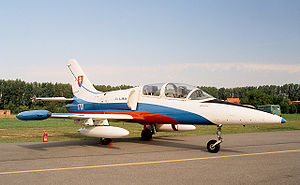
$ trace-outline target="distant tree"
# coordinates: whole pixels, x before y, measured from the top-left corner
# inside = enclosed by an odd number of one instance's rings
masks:
[[[14,114],[18,112],[18,109],[16,105],[15,107],[15,104],[10,101],[7,105],[4,105],[4,109],[12,110],[10,111]]]
[[[126,89],[133,88],[133,86],[123,85],[118,86],[114,86],[106,85],[108,86],[104,85],[94,85],[94,86],[98,91],[105,92],[118,90],[122,90]]]
[[[218,92],[218,96],[220,100],[221,98],[223,100],[227,99],[226,96],[225,92],[225,88],[220,88]]]
[[[290,104],[289,109],[289,113],[293,114],[296,113],[297,113],[297,106],[294,104]]]
[[[204,91],[213,96],[214,97],[219,98],[218,93],[218,89],[215,87],[210,87],[200,86],[202,87],[197,87]]]
[[[45,82],[41,83],[35,82],[29,83],[18,79],[16,80],[0,80],[0,109],[10,109],[14,113],[18,113],[19,111],[37,109],[45,109],[52,110],[55,112],[66,112],[65,103],[51,102],[32,102],[32,99],[36,97],[55,97],[59,96],[69,98],[73,98],[72,88],[70,84],[54,83]],[[267,85],[256,87],[252,86],[231,88],[225,88],[207,87],[201,86],[200,88],[215,97],[224,100],[230,97],[235,98],[240,98],[242,103],[253,104],[251,105],[268,104],[279,104],[283,113],[296,112],[300,113],[300,104],[290,104],[289,101],[300,100],[300,84],[286,84],[282,86]],[[103,92],[127,89],[134,87],[127,85],[114,86],[106,85],[95,85],[96,89]]]
[[[281,108],[281,112],[286,114],[290,113],[290,103],[288,99],[287,98],[283,98],[281,102],[279,103]]]
[[[18,112],[21,112],[29,110],[29,107],[24,105],[20,105],[18,108]]]
[[[300,103],[296,103],[295,105],[297,108],[297,113],[300,113]]]
[[[245,97],[241,99],[241,103],[243,104],[247,104],[255,106],[269,104],[271,103],[271,97],[266,94],[258,90],[252,90],[248,92],[247,92]]]

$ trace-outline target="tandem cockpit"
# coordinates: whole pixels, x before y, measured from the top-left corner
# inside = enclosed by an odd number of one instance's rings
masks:
[[[143,85],[143,94],[144,96],[148,96],[166,98],[173,98],[185,100],[200,100],[213,99],[215,98],[204,91],[191,85],[180,83],[157,83],[153,84]]]

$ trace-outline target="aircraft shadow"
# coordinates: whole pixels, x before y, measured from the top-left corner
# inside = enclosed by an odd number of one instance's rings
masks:
[[[164,137],[155,137],[154,136],[153,141],[141,141],[139,137],[133,137],[129,138],[119,138],[113,139],[114,144],[113,146],[101,145],[98,140],[89,138],[86,140],[63,141],[59,142],[59,141],[44,143],[36,143],[27,145],[20,145],[18,146],[34,150],[46,150],[49,148],[53,148],[71,146],[93,147],[99,147],[119,150],[120,148],[115,146],[116,144],[114,143],[133,143],[147,145],[157,146],[170,147],[178,149],[187,149],[198,150],[202,151],[207,152],[206,146],[203,146],[185,143],[178,143],[185,140],[181,139],[179,139]],[[221,147],[221,151],[240,153],[240,151],[233,150],[227,149]]]
[[[206,146],[202,146],[184,143],[172,142],[173,141],[185,141],[182,139],[177,139],[165,137],[155,137],[154,136],[153,141],[141,141],[139,137],[136,137],[132,138],[122,138],[114,139],[114,141],[121,142],[128,142],[142,144],[160,146],[171,147],[176,148],[187,149],[200,150],[206,152],[207,152]],[[221,151],[231,152],[236,153],[241,153],[241,151],[234,150],[228,149],[222,149],[222,147],[221,146]]]
[[[182,139],[177,139],[169,137],[155,137],[155,139],[163,140],[176,141],[185,141]]]
[[[59,142],[59,141],[45,143],[41,143],[26,145],[20,145],[18,146],[22,147],[35,150],[45,150],[49,148],[53,148],[71,146],[80,146],[84,147],[89,146],[100,147],[114,149],[119,149],[118,147],[112,146],[101,145],[98,140],[75,140],[73,141],[63,141]]]

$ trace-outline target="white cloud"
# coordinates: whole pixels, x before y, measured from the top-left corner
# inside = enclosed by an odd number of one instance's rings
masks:
[[[237,64],[239,65],[235,68],[239,71],[239,70],[244,71],[250,71],[267,72],[283,72],[292,74],[293,73],[300,73],[300,64],[267,64],[249,63],[240,63],[242,64]]]
[[[146,83],[159,82],[176,81],[195,84],[193,85],[199,85],[199,83],[207,85],[226,86],[237,86],[268,84],[292,83],[299,83],[300,64],[270,64],[248,63],[194,63],[172,64],[166,64],[142,66],[127,66],[123,65],[119,66],[101,65],[86,68],[92,76],[93,79],[97,81],[97,83],[112,84],[131,84],[138,85]],[[279,74],[286,74],[281,76],[279,75],[273,75],[274,73]]]
[[[189,83],[195,85],[201,85],[223,87],[221,86],[230,87],[253,85],[275,84],[280,85],[287,83],[300,83],[300,64],[271,64],[249,63],[228,62],[226,63],[191,63],[171,64],[149,65],[134,66],[122,65],[109,65],[85,66],[83,62],[81,65],[91,81],[96,84],[118,85],[122,84],[135,85],[139,85],[147,83],[160,82],[178,82]],[[16,70],[13,78],[18,78],[27,81],[38,81],[43,82],[47,81],[56,82],[68,83],[69,81],[67,69],[63,67],[55,67],[23,67]]]
[[[118,74],[125,71],[132,72],[155,72],[159,71],[170,72],[178,72],[187,70],[192,68],[196,68],[200,71],[207,71],[216,72],[229,71],[231,70],[248,72],[252,71],[253,72],[277,72],[296,73],[300,73],[300,64],[271,64],[249,63],[184,63],[182,64],[168,64],[160,65],[138,66],[111,66],[107,65],[95,66],[88,68],[92,71],[96,70],[100,72],[105,75],[106,74]]]

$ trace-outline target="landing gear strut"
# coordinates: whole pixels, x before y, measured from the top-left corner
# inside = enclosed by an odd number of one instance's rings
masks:
[[[217,153],[220,149],[220,145],[223,141],[221,130],[222,126],[222,124],[220,124],[219,126],[218,124],[216,135],[217,133],[217,140],[210,140],[207,144],[207,150],[212,153]]]

